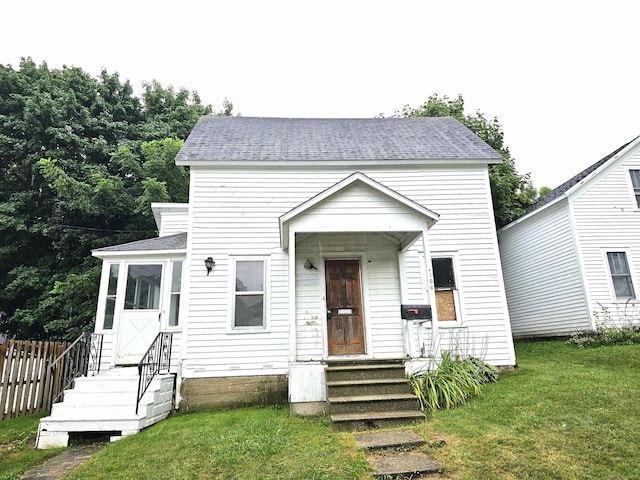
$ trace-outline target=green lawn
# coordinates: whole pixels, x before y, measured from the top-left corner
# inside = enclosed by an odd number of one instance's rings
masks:
[[[519,367],[515,372],[502,376],[498,382],[487,386],[484,395],[459,408],[439,412],[416,431],[428,438],[437,437],[446,440],[446,447],[431,450],[434,456],[444,467],[446,474],[452,478],[477,479],[497,478],[506,479],[583,479],[587,478],[618,479],[640,478],[640,345],[609,346],[582,350],[558,341],[546,342],[517,343],[516,350]]]
[[[45,450],[34,450],[35,441],[39,419],[47,414],[40,413],[6,420],[0,421],[0,480],[10,480],[17,479],[21,473],[51,457],[56,455],[63,449]]]
[[[500,377],[498,382],[487,385],[484,395],[471,400],[467,405],[446,411],[439,411],[414,429],[438,447],[423,448],[443,466],[446,477],[457,479],[631,479],[640,477],[640,345],[631,345],[582,349],[554,341],[517,344],[518,370]],[[132,479],[365,479],[369,478],[368,467],[362,454],[357,450],[350,434],[333,432],[325,418],[290,418],[286,406],[175,415],[139,434],[110,445],[66,478],[81,479]],[[0,478],[6,478],[5,457],[0,457]],[[12,437],[4,435],[5,422],[0,423],[1,439]],[[27,446],[21,453],[36,452]]]

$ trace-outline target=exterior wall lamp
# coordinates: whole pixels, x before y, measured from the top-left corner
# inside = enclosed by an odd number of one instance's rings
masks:
[[[207,270],[207,277],[215,265],[215,262],[212,257],[208,257],[208,258],[204,260],[205,265]]]

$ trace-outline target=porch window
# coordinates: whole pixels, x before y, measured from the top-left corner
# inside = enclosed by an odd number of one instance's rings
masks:
[[[170,296],[170,304],[168,326],[173,327],[178,326],[179,312],[181,288],[181,282],[183,262],[181,261],[174,261],[172,264],[172,276]]]
[[[147,265],[130,265],[128,269],[125,299],[125,309],[133,310],[142,309],[151,309],[155,310],[159,309],[160,295],[160,289],[162,273],[162,264],[149,264]]]
[[[432,258],[432,265],[433,271],[437,313],[438,317],[438,321],[450,322],[454,322],[458,320],[456,308],[456,301],[457,293],[453,259],[452,257],[443,257],[441,258]]]
[[[614,291],[616,299],[624,299],[635,298],[634,290],[630,272],[625,252],[607,252],[607,257]]]
[[[115,309],[117,286],[119,270],[119,264],[111,264],[110,267],[108,284],[106,298],[105,311],[103,323],[103,329],[108,330],[112,329],[113,325]]]
[[[636,207],[640,209],[640,170],[629,170],[633,191],[635,197]]]
[[[235,265],[235,283],[233,321],[234,327],[265,327],[265,264],[264,260],[236,260]]]

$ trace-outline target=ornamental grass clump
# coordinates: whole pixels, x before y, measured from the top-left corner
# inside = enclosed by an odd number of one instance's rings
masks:
[[[445,351],[441,354],[440,362],[435,369],[416,372],[408,376],[409,381],[420,403],[422,413],[431,413],[439,409],[448,409],[465,403],[468,399],[481,393],[482,388],[485,383],[497,380],[498,370],[494,367],[475,357],[469,357],[463,358],[458,355],[453,356],[451,352]]]

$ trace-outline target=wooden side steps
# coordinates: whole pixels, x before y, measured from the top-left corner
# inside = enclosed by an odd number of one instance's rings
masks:
[[[384,360],[386,361],[346,362],[329,362],[325,369],[329,414],[335,428],[341,430],[358,430],[397,426],[413,423],[423,420],[424,416],[419,410],[419,403],[406,379],[403,360]]]

